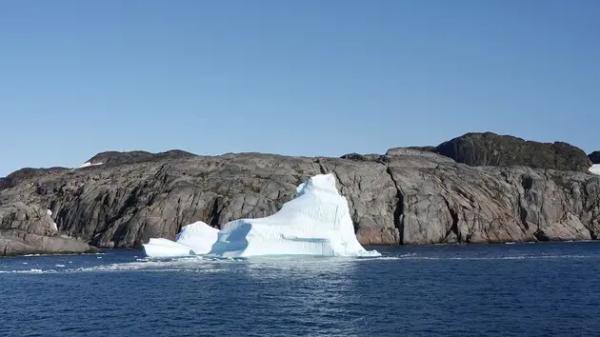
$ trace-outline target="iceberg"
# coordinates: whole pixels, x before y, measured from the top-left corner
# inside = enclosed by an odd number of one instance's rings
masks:
[[[336,180],[334,174],[324,174],[311,177],[308,181],[298,186],[296,198],[284,204],[279,212],[267,217],[255,219],[242,219],[230,222],[223,226],[209,254],[214,256],[231,257],[243,257],[273,255],[305,255],[328,256],[379,256],[378,251],[367,251],[360,244],[356,238],[346,198],[340,195],[336,187]]]
[[[160,238],[151,238],[148,243],[143,245],[145,253],[149,257],[176,257],[207,254],[211,250],[212,246],[217,239],[218,230],[210,226],[203,222],[200,221],[184,226],[176,238],[176,241]]]
[[[177,235],[176,242],[191,248],[195,255],[199,255],[208,253],[211,250],[212,246],[217,239],[219,230],[208,225],[201,221],[199,221],[183,227],[180,233]]]
[[[194,255],[193,250],[189,247],[179,243],[167,239],[161,238],[151,238],[147,244],[143,244],[144,251],[147,256],[152,258],[157,257],[180,257],[185,256]]]
[[[219,257],[240,257],[286,255],[337,256],[381,256],[377,251],[368,251],[361,246],[356,237],[346,198],[340,195],[336,187],[336,180],[334,174],[324,174],[311,177],[296,189],[296,198],[284,204],[281,210],[268,217],[253,219],[241,219],[226,223],[219,232],[201,221],[184,227],[175,241],[164,239],[152,239],[143,247],[148,257],[171,257],[206,254]]]
[[[596,175],[600,175],[600,164],[595,164],[591,167],[589,168],[589,172]]]

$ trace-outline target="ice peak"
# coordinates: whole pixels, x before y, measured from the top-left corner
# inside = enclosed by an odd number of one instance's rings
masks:
[[[306,194],[319,193],[325,192],[334,194],[339,195],[336,185],[336,179],[334,174],[329,173],[327,174],[321,174],[310,177],[306,182],[298,186],[297,191],[298,196]]]

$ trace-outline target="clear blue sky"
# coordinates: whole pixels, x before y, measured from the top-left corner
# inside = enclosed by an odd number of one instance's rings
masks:
[[[76,166],[99,151],[140,149],[156,151],[178,148],[201,154],[254,151],[299,155],[337,156],[348,152],[383,153],[388,147],[436,144],[469,131],[493,131],[541,141],[564,140],[589,151],[600,148],[600,1],[508,1],[306,1],[20,1],[0,1],[0,177],[20,167]]]

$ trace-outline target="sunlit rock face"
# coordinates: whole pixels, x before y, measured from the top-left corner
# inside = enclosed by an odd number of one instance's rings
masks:
[[[306,182],[298,186],[296,198],[284,204],[280,211],[270,216],[256,219],[241,219],[225,224],[220,232],[217,240],[209,254],[226,257],[241,257],[271,255],[306,255],[329,256],[377,256],[378,252],[365,250],[356,239],[347,201],[337,190],[335,176],[331,174],[313,176]]]
[[[337,192],[335,175],[331,174],[312,176],[308,181],[298,186],[296,198],[284,204],[280,211],[270,216],[256,219],[240,219],[225,224],[220,232],[202,222],[198,222],[184,227],[177,237],[176,242],[165,239],[152,239],[143,247],[149,257],[168,257],[207,254],[224,257],[241,257],[275,255],[351,256],[378,256],[377,251],[367,251],[360,244],[356,238],[346,199]]]

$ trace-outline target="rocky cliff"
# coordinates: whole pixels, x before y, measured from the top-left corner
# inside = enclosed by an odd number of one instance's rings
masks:
[[[600,234],[600,177],[583,172],[513,166],[509,167],[469,166],[425,149],[414,148],[402,149],[396,148],[383,155],[347,155],[342,158],[311,158],[252,153],[200,156],[177,152],[167,155],[143,155],[143,159],[112,161],[112,163],[77,169],[18,170],[0,182],[0,254],[16,254],[35,251],[59,252],[61,243],[64,251],[84,251],[92,248],[87,243],[99,247],[135,247],[153,237],[173,238],[183,225],[200,220],[217,227],[233,219],[248,217],[260,217],[272,214],[293,197],[296,185],[316,173],[335,172],[339,191],[347,197],[359,241],[364,244],[416,244],[458,242],[483,242],[596,239]],[[112,155],[122,159],[129,157],[112,153],[101,159],[108,163]]]
[[[489,132],[483,133],[469,133],[441,144],[431,151],[447,156],[461,163],[476,166],[510,166],[519,165],[537,168],[580,171],[586,172],[591,165],[590,160],[583,150],[564,142],[544,143],[524,140],[520,138],[506,135],[499,135]]]

